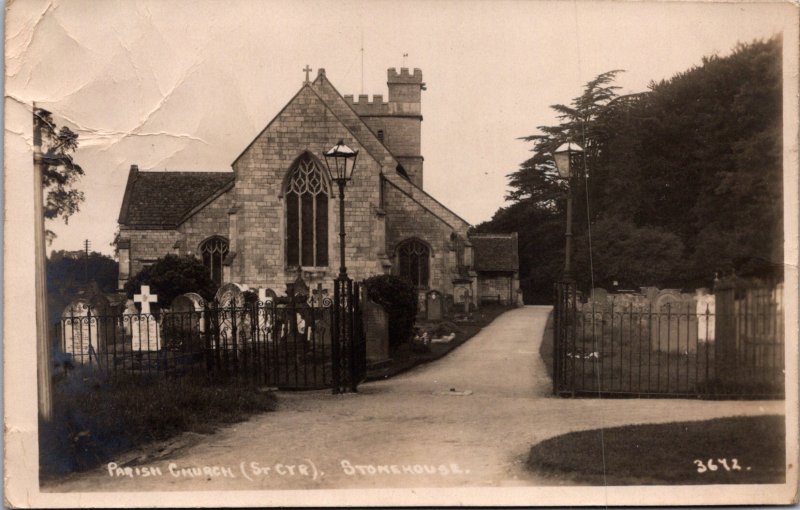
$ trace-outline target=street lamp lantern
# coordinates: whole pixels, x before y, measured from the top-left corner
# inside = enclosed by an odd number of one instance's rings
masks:
[[[565,253],[565,261],[563,277],[563,281],[571,284],[572,280],[571,265],[572,239],[572,203],[573,199],[572,180],[576,173],[573,167],[573,155],[582,154],[584,151],[582,147],[570,141],[562,144],[553,153],[553,158],[560,176],[569,181],[567,193],[566,214]]]
[[[566,142],[559,146],[553,153],[553,157],[560,176],[565,179],[571,178],[574,176],[573,161],[572,159],[573,155],[580,154],[584,152],[582,147],[572,142]]]
[[[343,140],[339,140],[337,144],[324,153],[325,161],[329,176],[332,180],[338,184],[345,183],[351,180],[358,154],[357,150],[355,151],[345,144]]]

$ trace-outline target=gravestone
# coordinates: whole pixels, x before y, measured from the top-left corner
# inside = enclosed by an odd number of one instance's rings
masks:
[[[655,304],[656,298],[658,297],[660,290],[656,287],[649,286],[647,287],[640,287],[641,293],[644,297],[649,303]]]
[[[270,288],[258,288],[258,300],[262,305],[273,304],[277,298],[276,292]]]
[[[608,293],[605,289],[601,288],[592,288],[588,302],[588,303],[594,306],[596,310],[601,311],[608,307],[609,301],[608,297]]]
[[[178,296],[172,301],[169,313],[164,315],[162,323],[162,338],[164,338],[165,345],[187,351],[197,351],[203,348],[203,334],[205,330],[204,309],[205,302],[199,294],[193,293],[187,293]]]
[[[418,311],[418,316],[423,318],[427,316],[427,300],[425,291],[418,291],[417,295]]]
[[[635,295],[626,293],[624,294],[613,294],[612,299],[613,307],[615,312],[625,312],[633,309],[636,299]]]
[[[651,348],[657,351],[682,354],[695,353],[697,349],[698,333],[696,306],[693,299],[688,300],[678,291],[674,289],[665,289],[660,292],[652,307],[653,313],[650,333],[651,339]]]
[[[707,288],[702,288],[697,290],[695,297],[696,305],[696,311],[698,319],[698,342],[714,342],[715,338],[715,318],[716,300],[714,295],[709,293]]]
[[[443,302],[442,295],[439,291],[433,290],[426,294],[426,319],[432,321],[437,321],[442,319],[443,313]]]
[[[249,316],[245,311],[245,298],[244,293],[250,289],[247,285],[235,283],[227,283],[220,287],[215,296],[215,302],[217,309],[216,313],[219,318],[219,342],[221,348],[233,348],[233,346],[247,340],[247,336],[249,331]],[[237,338],[233,339],[233,320],[234,316],[236,321],[236,334]]]
[[[63,351],[71,355],[76,363],[84,364],[96,361],[95,357],[98,350],[99,339],[96,316],[96,312],[85,299],[75,299],[66,306],[61,315],[62,334],[61,338]]]
[[[371,300],[366,299],[363,316],[364,328],[366,335],[367,362],[371,364],[379,363],[389,359],[389,334],[388,315],[383,306]]]
[[[257,310],[259,335],[264,340],[268,342],[273,341],[273,333],[276,309],[275,307],[277,298],[275,291],[270,288],[258,288],[258,299]]]
[[[459,285],[454,288],[454,302],[461,305],[461,310],[466,316],[472,311],[472,296],[471,291],[469,287],[464,285]]]
[[[141,309],[134,315],[125,319],[129,323],[131,334],[131,344],[133,352],[146,351],[157,351],[161,348],[160,327],[157,315],[153,314],[150,307],[151,303],[157,303],[158,296],[150,292],[150,287],[145,285],[141,287],[139,294],[135,294],[133,299],[134,303],[140,303]]]

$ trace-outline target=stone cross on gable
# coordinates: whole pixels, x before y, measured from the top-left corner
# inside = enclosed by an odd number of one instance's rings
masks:
[[[134,301],[140,303],[141,303],[141,314],[150,314],[150,302],[156,302],[158,298],[158,294],[151,294],[149,286],[145,286],[141,286],[140,294],[134,295]]]
[[[308,83],[310,82],[309,77],[309,75],[312,69],[311,69],[307,64],[303,70],[305,73],[305,82],[303,83]]]

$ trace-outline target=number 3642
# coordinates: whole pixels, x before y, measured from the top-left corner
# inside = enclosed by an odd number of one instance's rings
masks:
[[[700,473],[712,472],[717,471],[722,468],[726,471],[741,471],[742,467],[739,464],[738,459],[734,458],[730,459],[725,458],[713,459],[708,458],[705,462],[703,460],[697,459],[693,461],[697,468],[697,472]]]

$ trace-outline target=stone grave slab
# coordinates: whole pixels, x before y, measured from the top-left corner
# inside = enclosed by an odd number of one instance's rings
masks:
[[[91,363],[95,359],[99,343],[99,335],[96,319],[89,318],[96,316],[96,310],[92,309],[87,300],[77,299],[69,303],[61,313],[61,324],[62,328],[61,337],[62,347],[65,353],[72,355],[74,361],[81,364]]]

